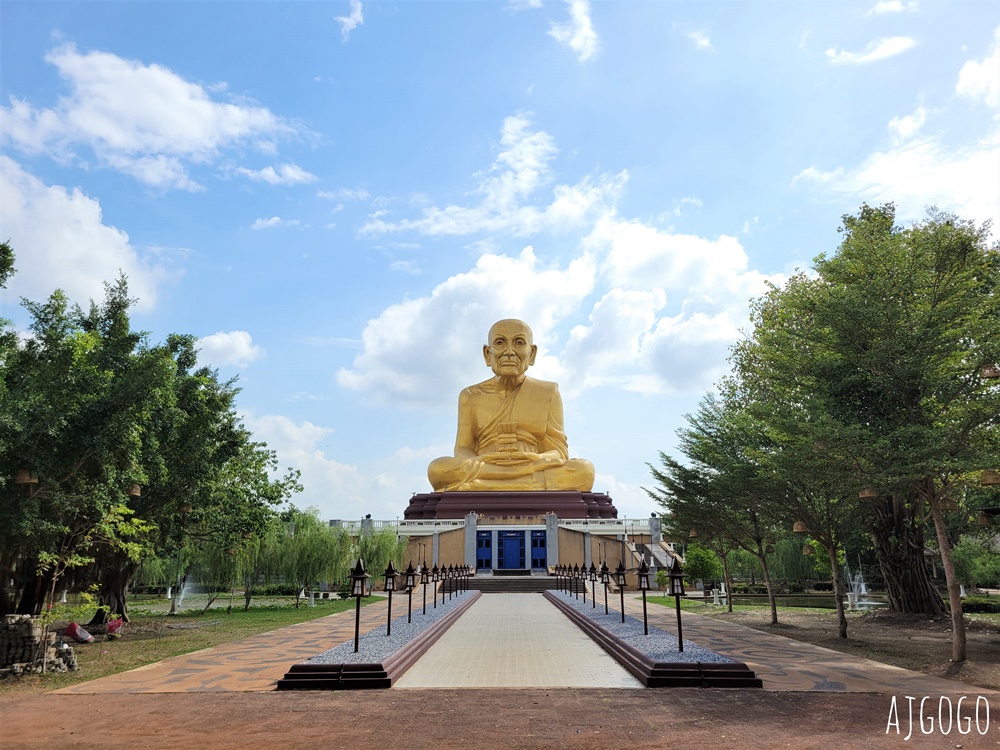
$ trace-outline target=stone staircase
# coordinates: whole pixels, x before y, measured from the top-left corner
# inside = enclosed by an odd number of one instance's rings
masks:
[[[557,579],[553,576],[541,574],[510,576],[495,576],[487,574],[481,574],[469,579],[467,587],[471,590],[480,590],[483,594],[502,593],[540,593],[547,590],[555,590],[557,586]]]

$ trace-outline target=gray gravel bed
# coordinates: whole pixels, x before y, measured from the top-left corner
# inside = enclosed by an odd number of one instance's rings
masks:
[[[340,645],[307,660],[305,664],[337,664],[380,663],[442,617],[469,598],[473,592],[452,594],[450,601],[446,599],[444,605],[438,600],[436,609],[430,601],[424,616],[422,599],[419,605],[414,601],[411,623],[407,623],[406,604],[406,594],[393,597],[393,612],[399,612],[401,606],[402,616],[392,620],[391,635],[387,636],[385,623],[359,636],[359,652],[354,652],[354,637]]]
[[[644,634],[642,621],[627,615],[623,624],[620,610],[609,610],[609,614],[605,614],[603,605],[600,601],[594,609],[590,600],[585,605],[582,599],[577,599],[575,595],[558,592],[552,592],[578,612],[650,658],[662,662],[678,662],[735,663],[733,659],[728,658],[684,638],[684,652],[678,651],[678,640],[676,636],[652,625],[648,627],[648,635]]]
[[[446,614],[465,601],[473,592],[455,594],[443,604],[438,600],[436,609],[429,602],[426,615],[422,614],[422,605],[413,607],[412,623],[407,623],[405,595],[394,597],[393,608],[395,612],[401,606],[403,614],[392,621],[391,635],[387,636],[384,624],[360,635],[359,650],[355,654],[353,638],[332,649],[306,660],[306,664],[335,664],[380,663]],[[622,624],[620,611],[613,610],[605,616],[603,605],[593,608],[590,601],[585,605],[574,596],[553,591],[563,601],[606,630],[654,660],[665,662],[690,662],[735,663],[731,659],[685,639],[683,652],[677,651],[677,636],[649,625],[649,636],[644,635],[642,621],[627,615]]]

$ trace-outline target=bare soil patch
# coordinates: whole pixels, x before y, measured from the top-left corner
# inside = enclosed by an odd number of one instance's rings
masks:
[[[955,665],[951,660],[951,625],[948,616],[905,615],[874,609],[864,613],[849,613],[848,639],[839,639],[836,612],[799,611],[784,608],[778,612],[779,625],[771,625],[769,609],[739,609],[731,613],[713,607],[698,608],[691,611],[867,659],[979,687],[1000,690],[1000,618],[993,616],[966,615],[968,660],[964,663]]]

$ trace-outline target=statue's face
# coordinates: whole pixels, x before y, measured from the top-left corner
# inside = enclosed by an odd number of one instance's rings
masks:
[[[515,377],[523,375],[530,365],[534,364],[537,348],[532,342],[531,328],[519,320],[501,320],[490,329],[489,344],[484,345],[483,352],[486,363],[498,377]]]

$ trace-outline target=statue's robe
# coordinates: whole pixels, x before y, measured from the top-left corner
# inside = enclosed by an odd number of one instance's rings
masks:
[[[554,450],[563,460],[568,459],[568,442],[563,428],[561,401],[556,383],[526,377],[521,385],[504,396],[493,379],[463,389],[459,402],[471,405],[469,428],[473,437],[474,450],[479,455],[508,452],[546,453]]]

